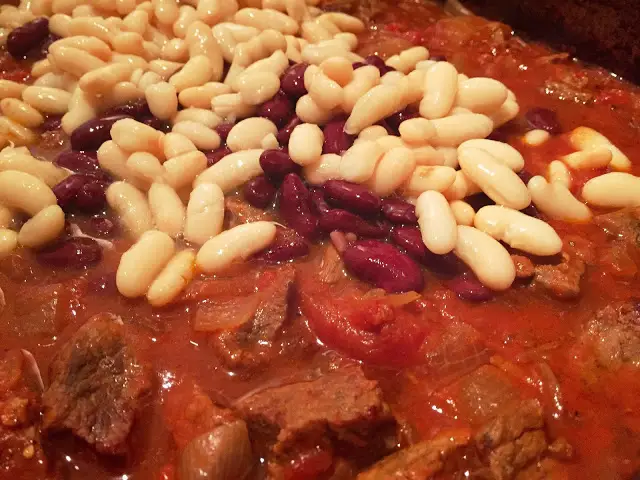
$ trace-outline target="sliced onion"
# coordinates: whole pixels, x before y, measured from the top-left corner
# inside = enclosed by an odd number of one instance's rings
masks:
[[[194,323],[194,330],[200,332],[212,332],[236,328],[244,324],[252,319],[258,307],[260,298],[256,295],[252,295],[248,297],[244,297],[226,301],[217,301],[213,303],[201,305],[196,312]]]
[[[178,468],[178,479],[183,480],[197,480],[201,479],[216,480],[242,480],[246,478],[253,468],[254,460],[245,421],[239,420],[232,423],[219,426],[214,430],[198,437],[191,441],[184,449],[180,457]]]

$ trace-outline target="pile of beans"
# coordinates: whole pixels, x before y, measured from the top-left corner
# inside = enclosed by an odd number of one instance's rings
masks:
[[[597,131],[582,127],[567,135],[576,151],[550,163],[547,177],[527,178],[522,155],[506,143],[487,139],[495,129],[515,118],[520,111],[514,94],[494,78],[469,78],[447,62],[430,59],[427,49],[417,45],[387,59],[355,54],[363,22],[346,14],[320,11],[312,0],[110,0],[81,5],[68,0],[23,0],[19,7],[0,6],[0,34],[10,55],[34,59],[31,86],[0,79],[0,141],[7,146],[0,154],[0,258],[20,245],[40,250],[39,258],[53,265],[75,247],[78,267],[100,261],[100,243],[85,237],[64,238],[65,213],[112,211],[135,244],[122,256],[116,279],[119,292],[130,298],[145,296],[154,307],[169,304],[198,273],[216,274],[249,257],[272,262],[286,261],[308,254],[309,243],[342,231],[341,255],[348,270],[358,278],[391,292],[422,290],[424,281],[420,265],[459,273],[461,262],[472,271],[449,284],[472,300],[489,299],[492,290],[508,290],[516,276],[515,267],[506,246],[538,256],[559,254],[563,243],[548,223],[527,214],[531,203],[546,217],[573,222],[589,221],[591,210],[570,192],[572,170],[607,166],[612,171],[585,183],[581,199],[596,206],[617,208],[640,204],[640,179],[628,173],[630,160]],[[253,207],[277,209],[285,227],[259,220],[224,230],[225,196],[240,190]],[[70,137],[71,151],[61,153],[53,163],[36,159],[25,146],[37,141],[39,132],[60,117],[61,128]],[[561,131],[553,112],[536,108],[525,115],[532,128],[526,142],[537,146]],[[476,210],[466,199],[481,192],[492,204]]]

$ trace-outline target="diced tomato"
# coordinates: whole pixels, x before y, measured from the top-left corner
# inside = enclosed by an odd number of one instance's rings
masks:
[[[412,312],[403,307],[395,307],[385,302],[384,297],[367,299],[359,298],[358,291],[346,292],[338,298],[327,289],[309,282],[301,288],[301,300],[302,310],[308,320],[310,327],[323,343],[330,347],[344,352],[357,359],[377,364],[398,367],[407,366],[417,363],[419,349],[427,333],[426,314]]]

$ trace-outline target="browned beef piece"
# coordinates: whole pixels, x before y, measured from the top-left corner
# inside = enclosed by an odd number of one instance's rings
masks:
[[[513,261],[516,268],[516,278],[523,280],[529,280],[534,276],[535,272],[535,268],[532,261],[528,258],[524,256],[512,254],[511,257]]]
[[[630,301],[607,306],[597,312],[587,325],[586,331],[581,341],[591,344],[595,354],[595,360],[598,365],[610,370],[614,370],[625,364],[640,367],[640,302]]]
[[[225,201],[225,221],[228,222],[228,228],[247,223],[258,221],[268,221],[273,220],[273,215],[266,211],[252,206],[245,201],[238,197],[228,197]]]
[[[613,268],[621,272],[630,272],[630,276],[634,276],[640,267],[640,207],[633,207],[605,214],[599,215],[594,218],[594,222],[602,228],[605,232],[609,234],[612,240],[611,245],[611,258],[606,259],[608,262],[613,263]]]
[[[365,448],[372,451],[378,449],[384,441],[389,428],[395,429],[395,421],[382,397],[382,392],[377,383],[366,378],[359,366],[349,366],[322,376],[315,380],[266,389],[239,401],[236,406],[239,413],[247,422],[254,441],[265,442],[271,447],[267,455],[276,459],[295,458],[296,451],[304,446],[338,444],[356,448]]]
[[[291,265],[287,265],[279,269],[270,286],[248,298],[235,298],[230,301],[240,303],[243,307],[250,305],[255,306],[255,311],[247,313],[245,308],[239,309],[244,317],[243,321],[240,325],[215,333],[211,340],[212,344],[225,364],[231,368],[259,366],[265,361],[289,314],[289,303],[295,281],[295,268]]]
[[[120,318],[110,314],[101,314],[92,318],[80,328],[62,348],[56,356],[50,366],[50,385],[43,396],[43,427],[45,431],[69,430],[96,448],[99,453],[118,454],[126,452],[126,441],[143,397],[150,388],[151,373],[147,366],[142,364],[132,345],[128,341]]]
[[[549,291],[553,295],[561,299],[570,299],[577,298],[580,294],[580,285],[581,279],[585,271],[585,262],[575,255],[563,252],[561,262],[557,264],[543,264],[535,266],[534,283],[540,285]]]

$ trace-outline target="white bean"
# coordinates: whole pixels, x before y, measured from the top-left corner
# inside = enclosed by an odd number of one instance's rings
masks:
[[[274,29],[284,34],[293,35],[297,33],[299,27],[296,21],[284,14],[275,10],[267,9],[244,8],[236,12],[234,18],[235,22],[239,24],[253,27],[261,30]]]
[[[344,153],[341,160],[339,174],[342,179],[356,183],[363,183],[370,179],[373,175],[377,165],[384,152],[377,142],[368,140],[363,140],[355,144]]]
[[[528,132],[523,136],[523,140],[525,144],[536,147],[541,145],[548,141],[551,136],[550,132],[540,129],[536,129]]]
[[[153,228],[152,216],[147,199],[144,194],[133,186],[123,181],[118,181],[110,185],[106,191],[106,198],[110,207],[115,210],[126,230],[135,238],[139,238],[147,231]]]
[[[203,183],[214,183],[218,185],[224,193],[228,193],[234,190],[251,179],[263,173],[259,160],[261,155],[264,150],[260,149],[254,149],[235,152],[224,157],[218,162],[207,169],[201,175],[196,178],[194,185],[197,186]]]
[[[131,65],[123,63],[110,64],[104,67],[88,72],[80,78],[78,84],[81,89],[90,94],[96,96],[109,94],[117,83],[129,80],[134,70]]]
[[[231,92],[231,87],[223,83],[215,82],[208,82],[203,85],[194,87],[187,88],[181,91],[178,97],[180,104],[186,107],[192,107],[206,109],[210,109],[212,99],[219,95],[225,94]]]
[[[14,170],[0,171],[0,204],[8,208],[21,211],[31,216],[35,215],[43,209],[49,206],[57,204],[57,200],[51,189],[42,181],[33,175],[19,171]]]
[[[596,147],[604,146],[610,150],[612,154],[612,158],[610,165],[614,170],[623,171],[629,171],[632,165],[630,160],[619,148],[612,144],[609,139],[595,130],[587,127],[578,127],[569,134],[570,143],[578,150],[585,150],[592,149]]]
[[[29,248],[39,248],[55,240],[63,232],[65,224],[65,215],[61,208],[57,205],[52,205],[43,209],[34,216],[23,225],[18,235],[18,242],[22,245]]]
[[[23,92],[27,87],[27,85],[9,80],[4,79],[0,79],[0,99],[9,98],[21,98]]]
[[[551,226],[543,221],[520,212],[506,207],[492,205],[483,207],[476,213],[474,223],[476,228],[490,235],[497,240],[502,241],[512,247],[539,256],[550,256],[559,253],[562,249],[562,240]]]
[[[146,183],[150,183],[159,179],[163,176],[165,171],[157,157],[147,152],[135,152],[129,156],[126,162],[126,166],[132,174],[139,178],[142,181]]]
[[[246,104],[253,105],[259,105],[272,98],[278,91],[280,87],[280,79],[276,74],[269,72],[254,72],[252,73],[240,75],[235,83],[236,89]]]
[[[150,110],[153,115],[162,120],[167,120],[171,118],[177,113],[178,105],[177,93],[174,86],[166,82],[161,82],[148,87],[145,91],[145,96]]]
[[[597,147],[586,149],[563,156],[561,159],[566,165],[575,170],[584,169],[604,168],[611,163],[613,157],[610,149],[605,146],[597,146]]]
[[[456,220],[447,200],[442,194],[436,191],[424,191],[418,198],[415,209],[423,241],[428,250],[436,254],[443,255],[452,251],[456,247],[457,231],[457,227]]]
[[[21,100],[13,98],[7,98],[0,100],[0,109],[4,115],[27,128],[35,128],[42,124],[44,120],[44,118],[40,112]]]
[[[277,149],[280,147],[279,142],[277,138],[273,133],[269,133],[262,139],[261,143],[260,148],[267,150],[268,149]]]
[[[376,194],[382,197],[388,196],[401,186],[409,177],[414,171],[416,164],[412,150],[405,147],[397,147],[391,149],[385,153],[379,161],[375,169],[372,177],[368,180],[367,185],[370,190]]]
[[[420,146],[413,146],[412,151],[417,165],[434,166],[441,166],[445,165],[445,157],[443,153],[438,149],[442,147],[438,147],[437,149],[429,145],[424,145]],[[457,160],[457,152],[456,154],[456,162]],[[451,166],[450,164],[445,166]]]
[[[500,107],[499,109],[489,115],[490,119],[493,123],[494,128],[497,128],[505,124],[513,119],[518,115],[519,111],[519,106],[517,102],[513,99],[508,98]]]
[[[262,140],[267,134],[277,134],[278,130],[275,124],[266,118],[258,117],[253,117],[241,121],[234,125],[230,131],[227,138],[227,145],[232,152],[255,149],[260,148]]]
[[[296,115],[304,122],[319,125],[324,125],[330,120],[333,115],[333,111],[323,109],[307,94],[298,99],[296,106]]]
[[[326,59],[320,66],[320,68],[324,73],[328,77],[342,87],[343,87],[350,83],[354,76],[354,70],[351,62],[344,58],[338,57]]]
[[[160,273],[174,255],[175,249],[174,241],[166,234],[159,231],[152,230],[147,232],[128,250],[122,256],[116,274],[116,285],[120,293],[127,298],[135,298],[145,295],[154,280]]]
[[[211,70],[211,74],[209,80],[218,81],[222,78],[224,67],[224,60],[220,49],[212,33],[211,27],[200,21],[194,21],[187,29],[185,40],[189,47],[189,56],[192,58],[202,55],[208,58]]]
[[[185,240],[196,244],[201,245],[222,232],[225,212],[224,198],[224,194],[218,185],[211,183],[201,183],[191,192],[186,213],[186,221],[184,233]]]
[[[168,132],[163,139],[163,150],[164,154],[167,159],[179,156],[180,155],[197,150],[196,146],[185,136],[179,133],[173,132]]]
[[[149,63],[149,70],[159,75],[162,80],[165,81],[169,79],[178,71],[183,67],[182,63],[175,62],[163,60],[154,60]]]
[[[480,113],[489,114],[495,111],[507,100],[508,92],[505,86],[500,82],[491,78],[476,77],[464,81],[459,85],[456,100],[456,104],[462,108],[466,108],[475,113]]]
[[[517,174],[486,151],[478,148],[468,147],[458,149],[458,157],[461,168],[464,173],[470,180],[481,188],[483,192],[498,204],[518,210],[526,208],[531,202],[531,197],[527,188]]]
[[[198,55],[193,57],[185,64],[181,70],[176,73],[169,79],[169,83],[175,87],[178,92],[182,92],[185,89],[202,85],[212,80],[213,68],[209,59],[209,58],[203,55]]]
[[[631,174],[622,172],[611,172],[591,179],[586,182],[582,190],[582,196],[588,203],[599,207],[612,208],[617,208],[634,207],[640,205],[640,178]]]
[[[370,126],[382,119],[387,117],[403,108],[405,99],[405,90],[394,86],[384,85],[377,85],[357,100],[349,117],[345,125],[345,132],[349,134],[357,134],[365,128]]]
[[[32,130],[23,126],[7,117],[0,116],[0,134],[4,136],[8,141],[20,146],[32,144],[36,142],[38,137],[36,135]]]
[[[289,154],[294,162],[302,166],[310,165],[317,162],[322,154],[322,150],[324,141],[324,135],[322,131],[317,125],[308,123],[298,125],[294,128],[291,134],[288,146],[289,150]]]
[[[500,291],[508,289],[515,279],[516,274],[515,267],[509,253],[497,240],[475,228],[462,225],[458,225],[457,242],[454,252],[474,273],[482,284],[494,290]]]
[[[86,51],[74,47],[56,46],[52,44],[49,50],[50,60],[55,67],[62,71],[67,72],[79,78],[88,72],[106,66],[104,61]]]
[[[343,100],[341,106],[342,110],[350,114],[358,100],[380,82],[380,71],[374,66],[365,66],[358,69],[353,72],[353,78],[343,89]]]
[[[548,165],[547,174],[547,178],[550,183],[557,182],[563,185],[567,188],[571,188],[572,178],[571,174],[564,162],[558,160],[554,160]]]
[[[211,107],[215,114],[226,119],[230,122],[234,122],[239,118],[246,118],[253,114],[255,107],[244,103],[240,94],[222,94],[213,98],[211,102]]]
[[[453,168],[442,166],[428,166],[418,165],[409,178],[402,187],[403,194],[407,196],[417,196],[426,191],[433,190],[439,192],[445,192],[453,183],[456,177],[456,172]]]
[[[190,121],[199,123],[211,129],[213,129],[219,125],[222,121],[220,117],[210,110],[210,106],[207,108],[196,108],[194,107],[186,108],[178,112],[173,119],[174,124],[185,121]]]
[[[434,146],[439,146],[456,147],[468,140],[475,139],[481,139],[486,137],[493,131],[493,123],[489,118],[484,115],[478,114],[462,114],[433,120],[432,123],[436,132],[431,141]]]
[[[462,225],[473,226],[474,219],[476,213],[472,206],[466,202],[462,200],[455,200],[451,201],[449,205],[453,214],[458,225]]]
[[[379,138],[375,139],[376,144],[381,148],[383,152],[387,153],[386,152],[394,148],[403,147],[407,147],[407,145],[403,142],[401,138],[391,135],[386,135]],[[358,140],[358,144],[363,140]],[[416,163],[418,163],[418,159],[416,157]]]
[[[171,186],[161,183],[153,183],[148,192],[148,202],[155,226],[155,228],[167,234],[173,238],[177,237],[182,233],[185,222],[185,208],[179,196]]]
[[[220,146],[220,137],[216,131],[200,123],[192,121],[181,121],[173,125],[172,130],[173,132],[180,133],[190,139],[199,150],[214,150]]]
[[[2,205],[0,205],[0,228],[7,228],[11,226],[13,222],[14,218],[14,216],[13,212],[9,209]]]
[[[188,249],[177,253],[167,264],[151,284],[146,295],[148,302],[154,307],[162,307],[171,303],[186,287],[191,281],[195,273],[195,265],[196,255],[193,250]]]
[[[195,179],[207,168],[207,159],[204,153],[200,151],[190,151],[168,159],[163,165],[165,170],[164,181],[177,191],[192,184]]]
[[[199,268],[206,273],[211,274],[221,272],[238,260],[244,260],[255,253],[265,248],[275,239],[276,227],[272,222],[259,221],[240,225],[223,232],[205,243],[198,252],[196,262]]]
[[[429,52],[425,47],[417,46],[405,50],[387,59],[386,64],[405,74],[407,74],[415,69],[417,64],[422,61],[427,60],[429,56]]]
[[[481,149],[491,154],[494,158],[507,166],[515,172],[521,171],[524,167],[525,161],[521,153],[509,144],[497,141],[485,139],[472,139],[464,142],[460,145],[459,149],[470,147]]]
[[[30,153],[15,152],[11,155],[4,155],[0,156],[0,171],[13,170],[24,172],[32,175],[43,181],[48,186],[52,188],[68,176],[67,171],[50,162],[39,160],[31,156]]]
[[[327,181],[333,179],[340,179],[340,169],[341,157],[336,154],[325,154],[320,156],[320,160],[312,164],[306,165],[303,169],[303,173],[306,180],[309,184],[316,185],[321,185]]]
[[[439,119],[445,117],[454,105],[458,86],[458,73],[455,67],[451,64],[447,62],[438,62],[427,70],[423,89],[425,93],[424,97],[420,103],[420,115],[428,119]]]
[[[10,254],[17,248],[18,242],[18,234],[12,230],[4,228],[0,228],[0,260],[6,257]]]
[[[116,178],[126,180],[136,188],[146,190],[149,186],[148,182],[134,175],[129,169],[126,164],[130,153],[123,150],[110,140],[101,145],[97,152],[98,161],[101,168],[108,172]]]
[[[322,71],[317,67],[311,65],[307,70],[307,72],[313,72],[312,67],[314,67],[318,70],[312,77],[309,83],[310,84],[308,89],[309,95],[319,107],[325,110],[331,110],[339,106],[343,100],[343,89],[339,84],[330,78]]]
[[[358,136],[358,140],[372,140],[374,141],[389,135],[385,127],[378,125],[373,125],[362,130]]]
[[[136,152],[143,151],[148,152],[158,157],[162,156],[162,143],[163,133],[149,126],[131,119],[123,119],[114,123],[110,131],[111,137],[117,146],[126,151],[131,152]]]
[[[586,223],[591,219],[592,213],[588,207],[576,199],[564,185],[556,182],[549,184],[543,176],[535,176],[528,182],[528,189],[531,195],[532,200],[537,209],[552,219],[575,223]]]
[[[424,118],[413,118],[402,122],[399,127],[400,136],[403,141],[414,146],[426,144],[431,137],[435,134],[435,129],[430,121]]]

